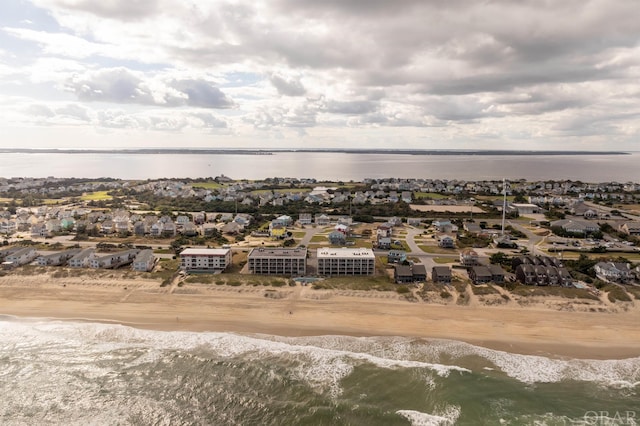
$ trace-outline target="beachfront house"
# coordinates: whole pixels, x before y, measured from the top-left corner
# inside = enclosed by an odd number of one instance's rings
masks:
[[[26,247],[18,250],[9,254],[5,257],[4,262],[13,266],[19,266],[27,264],[34,260],[39,255],[34,248],[30,247]]]
[[[148,272],[152,270],[155,265],[157,259],[155,257],[152,249],[146,249],[140,251],[136,256],[132,264],[132,269],[136,271],[144,272]]]
[[[140,250],[136,249],[127,250],[114,253],[110,253],[99,255],[95,255],[89,260],[88,265],[90,268],[99,269],[97,268],[107,269],[116,268],[132,262]]]
[[[500,284],[504,283],[505,279],[505,272],[501,266],[496,264],[491,264],[487,266],[491,274],[491,279],[494,283],[499,284]]]
[[[445,284],[450,284],[452,279],[452,275],[450,267],[445,266],[436,266],[432,268],[432,279],[434,283]]]
[[[594,270],[598,278],[604,281],[624,283],[628,282],[632,277],[632,272],[628,263],[616,262],[599,262],[594,266]]]
[[[406,283],[410,283],[414,282],[412,269],[410,265],[404,265],[400,264],[395,266],[394,271],[394,281],[399,284]]]
[[[474,284],[483,284],[488,283],[492,281],[492,274],[488,267],[480,265],[469,267],[468,271],[468,275],[471,280]]]
[[[61,252],[38,256],[37,261],[39,266],[55,266],[62,265],[70,259],[81,251],[81,249],[69,249]]]
[[[81,251],[73,256],[68,262],[68,266],[74,268],[80,268],[87,267],[91,258],[95,255],[95,248],[86,248]]]

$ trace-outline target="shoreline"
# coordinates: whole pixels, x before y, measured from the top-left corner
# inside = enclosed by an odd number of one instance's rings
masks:
[[[459,341],[504,352],[559,358],[594,359],[620,359],[640,357],[640,309],[634,306],[625,312],[567,312],[537,307],[503,306],[458,306],[405,301],[394,294],[343,294],[329,290],[314,290],[308,287],[279,288],[276,299],[262,287],[240,287],[188,285],[171,292],[166,288],[159,288],[157,281],[111,278],[93,282],[72,278],[52,279],[46,276],[9,276],[0,278],[0,315],[14,316],[21,320],[43,320],[105,323],[158,331],[225,332],[249,335],[263,334],[290,337],[340,335],[359,337],[390,336]]]

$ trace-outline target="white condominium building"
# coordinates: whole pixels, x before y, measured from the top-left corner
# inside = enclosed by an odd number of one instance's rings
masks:
[[[253,248],[248,256],[248,266],[249,272],[255,274],[278,275],[302,275],[306,274],[306,268],[307,248]]]
[[[371,249],[359,248],[319,248],[317,251],[318,267],[318,274],[327,276],[336,275],[374,275],[375,269],[375,255]]]
[[[230,249],[188,248],[187,248],[180,253],[181,263],[181,268],[187,272],[215,272],[224,270],[232,263],[232,255]]]

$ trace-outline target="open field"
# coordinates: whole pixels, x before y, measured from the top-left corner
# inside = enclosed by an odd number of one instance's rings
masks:
[[[200,188],[213,190],[222,188],[224,185],[214,181],[202,181],[200,182],[194,182],[190,185],[195,188]]]
[[[86,193],[84,194],[79,198],[83,201],[95,201],[110,200],[114,197],[108,194],[108,191],[95,191],[97,192]]]
[[[470,206],[460,205],[423,205],[411,204],[410,207],[413,210],[425,212],[433,211],[434,212],[443,212],[460,213],[469,212],[480,213],[484,213],[484,211],[478,207],[469,205]]]

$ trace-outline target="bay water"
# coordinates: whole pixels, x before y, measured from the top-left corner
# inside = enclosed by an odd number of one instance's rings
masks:
[[[235,179],[247,179],[256,180],[274,177],[311,178],[328,181],[361,181],[366,178],[406,178],[484,180],[520,179],[535,180],[580,180],[586,182],[640,182],[640,152],[623,155],[432,155],[346,153],[328,152],[275,152],[271,155],[229,154],[170,154],[84,153],[25,153],[3,152],[0,156],[0,177],[31,177],[94,178],[107,177],[124,179],[201,178],[225,175]]]

